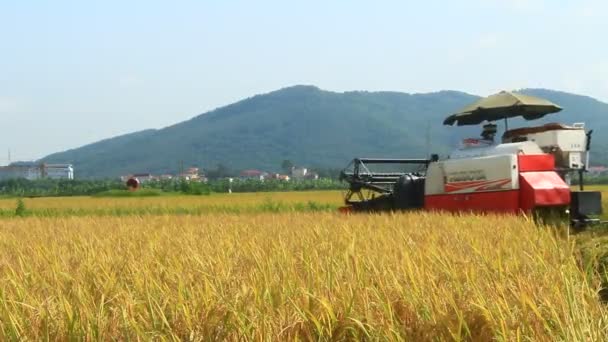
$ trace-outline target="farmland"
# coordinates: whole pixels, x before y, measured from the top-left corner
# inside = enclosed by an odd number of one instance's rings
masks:
[[[334,211],[340,204],[340,192],[302,192],[132,198],[92,198],[88,197],[24,199],[22,216],[15,215],[16,199],[0,199],[0,339],[88,339],[275,340],[376,339],[437,340],[605,340],[608,336],[608,309],[599,299],[602,278],[597,273],[602,251],[600,230],[572,236],[561,227],[540,227],[525,217],[408,213],[373,215],[341,215]]]
[[[289,211],[335,211],[342,203],[341,199],[342,195],[340,191],[312,191],[308,192],[245,193],[239,194],[214,194],[210,196],[190,196],[170,195],[166,196],[118,198],[108,197],[56,197],[26,198],[22,200],[30,215],[37,216],[85,216],[90,215],[105,216],[109,215],[113,216],[183,214],[236,213],[241,213]],[[15,212],[16,202],[14,198],[0,199],[0,216],[10,216]]]

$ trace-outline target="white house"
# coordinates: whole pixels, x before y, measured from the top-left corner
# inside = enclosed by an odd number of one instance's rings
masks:
[[[291,177],[294,179],[304,179],[307,175],[308,171],[307,168],[299,167],[295,167],[294,165],[291,170]]]
[[[45,177],[52,179],[74,179],[74,167],[70,164],[43,164],[42,170]]]
[[[74,167],[70,164],[37,164],[33,162],[13,164],[0,168],[0,178],[4,179],[11,178],[24,178],[30,180],[35,180],[43,178],[56,179],[74,179]]]

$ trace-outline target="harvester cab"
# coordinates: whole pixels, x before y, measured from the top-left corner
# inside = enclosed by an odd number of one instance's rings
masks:
[[[532,127],[508,129],[507,119],[511,117],[522,117],[527,120],[533,120],[561,110],[559,106],[540,98],[509,92],[501,92],[478,101],[444,120],[445,125],[475,125],[484,123],[481,138],[464,139],[460,147],[453,151],[448,158],[440,160],[435,154],[427,159],[398,159],[356,158],[341,173],[340,178],[350,184],[342,211],[360,211],[423,210],[457,212],[486,212],[519,213],[567,217],[573,226],[583,226],[600,221],[592,217],[601,214],[601,193],[596,191],[584,191],[583,176],[589,165],[589,153],[592,131],[586,131],[583,123],[576,123],[570,126],[556,123]],[[492,122],[505,119],[505,130],[500,141],[496,142],[497,126]],[[578,176],[579,190],[572,190],[570,186],[572,175]],[[392,171],[377,171],[371,167],[394,166]],[[418,167],[412,171],[411,166]]]

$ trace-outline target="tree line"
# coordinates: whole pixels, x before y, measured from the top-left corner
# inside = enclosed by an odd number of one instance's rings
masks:
[[[287,182],[278,180],[264,180],[240,179],[236,178],[231,182],[227,179],[219,179],[211,180],[205,183],[178,179],[149,181],[142,184],[142,189],[152,189],[160,192],[196,195],[204,195],[213,193],[244,192],[291,191],[324,190],[344,189],[347,185],[335,179],[323,178],[316,180],[292,180]],[[42,179],[38,180],[16,179],[0,180],[0,196],[15,197],[69,196],[87,196],[113,191],[118,192],[127,190],[126,184],[119,180],[62,180]]]

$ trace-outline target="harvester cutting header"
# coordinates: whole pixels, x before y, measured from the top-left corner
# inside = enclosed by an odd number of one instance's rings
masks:
[[[527,120],[533,120],[561,111],[561,107],[547,100],[514,92],[503,92],[479,100],[444,119],[444,125],[482,125],[481,137],[464,139],[460,147],[455,150],[445,159],[440,160],[436,154],[427,159],[399,159],[355,158],[341,174],[341,179],[349,183],[350,187],[345,197],[344,211],[375,211],[420,209],[455,212],[493,212],[539,214],[549,213],[567,216],[573,225],[582,226],[599,221],[591,217],[601,214],[601,192],[583,190],[583,174],[589,166],[589,153],[592,130],[586,132],[584,122],[568,125],[554,123],[538,126],[508,129],[507,120],[513,117],[522,117]],[[505,130],[500,141],[496,142],[497,120],[505,120]],[[568,184],[571,175],[578,176],[581,191],[573,191]],[[373,170],[385,166],[399,166],[397,171]],[[417,170],[406,172],[406,165],[417,166]]]

